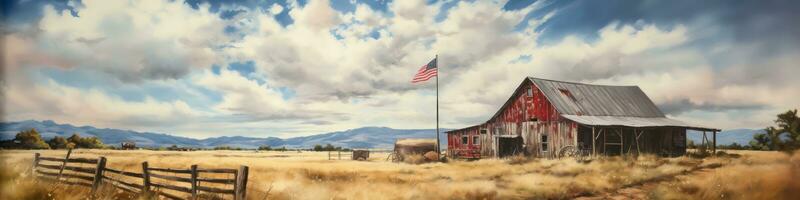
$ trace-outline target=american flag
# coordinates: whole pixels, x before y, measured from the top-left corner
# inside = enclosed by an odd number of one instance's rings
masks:
[[[421,67],[413,78],[411,82],[412,83],[414,83],[426,81],[435,76],[437,76],[437,59],[435,58],[427,64]]]

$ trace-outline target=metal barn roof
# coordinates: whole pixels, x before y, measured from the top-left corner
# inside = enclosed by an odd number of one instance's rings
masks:
[[[666,117],[660,110],[638,86],[620,86],[598,85],[551,80],[531,77],[527,77],[515,90],[514,94],[518,94],[527,81],[531,81],[536,86],[563,117],[577,123],[592,126],[605,126],[648,127],[681,127],[704,131],[721,131],[719,129],[695,125]],[[506,107],[510,105],[515,96],[513,94],[485,124],[498,117]],[[448,131],[448,133],[475,127],[479,125],[469,127]]]
[[[612,116],[588,116],[566,115],[560,115],[563,117],[571,120],[580,124],[596,126],[619,126],[643,128],[644,127],[682,127],[704,131],[719,131],[719,129],[704,127],[664,117],[634,117]]]
[[[713,131],[717,129],[699,126],[668,118],[659,109],[638,86],[618,86],[596,85],[558,81],[528,77],[532,81],[559,112],[561,116],[581,124],[597,126],[655,127],[683,127],[693,129]]]
[[[596,116],[615,116],[638,117],[666,117],[638,86],[617,86],[595,85],[550,80],[528,77],[539,89],[560,113],[566,115],[576,115],[581,116],[585,115]]]

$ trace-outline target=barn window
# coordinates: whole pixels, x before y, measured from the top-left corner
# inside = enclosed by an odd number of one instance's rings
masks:
[[[473,136],[473,140],[472,140],[474,145],[479,145],[480,143],[479,136]]]
[[[548,136],[546,134],[542,134],[541,137],[541,143],[540,141],[542,151],[546,152],[547,150],[548,152],[548,145],[549,141],[548,140]]]
[[[467,136],[463,136],[462,139],[462,144],[468,144],[469,143],[468,140],[469,137]]]
[[[528,97],[532,97],[533,96],[533,92],[532,88],[528,88],[527,91],[527,95]]]
[[[487,134],[488,130],[486,129],[480,129],[480,134]]]

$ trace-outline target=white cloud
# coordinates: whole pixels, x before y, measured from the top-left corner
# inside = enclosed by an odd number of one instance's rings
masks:
[[[285,9],[282,6],[276,3],[275,3],[271,6],[270,6],[269,10],[271,14],[276,15],[282,12]]]
[[[55,119],[63,122],[149,129],[155,126],[154,120],[183,124],[162,129],[205,136],[219,134],[301,135],[365,126],[386,126],[398,128],[433,128],[435,101],[432,83],[409,84],[417,68],[439,54],[442,127],[457,128],[485,121],[500,107],[525,76],[605,84],[639,85],[657,104],[682,106],[689,110],[671,113],[672,117],[721,128],[765,126],[776,112],[798,106],[798,84],[790,79],[800,68],[794,67],[796,51],[750,62],[758,50],[730,41],[701,49],[696,45],[698,32],[715,31],[689,24],[660,25],[640,21],[633,24],[612,23],[597,31],[596,39],[570,35],[552,43],[539,44],[540,33],[535,31],[559,11],[549,12],[539,19],[524,20],[529,13],[543,7],[543,0],[527,8],[511,11],[503,10],[504,2],[483,1],[459,2],[447,11],[446,18],[436,21],[444,1],[429,5],[423,0],[391,2],[387,11],[374,10],[366,4],[358,4],[353,13],[338,13],[327,1],[313,0],[302,6],[292,0],[286,7],[274,4],[267,9],[250,9],[228,20],[222,19],[205,5],[196,10],[179,1],[147,1],[126,2],[85,0],[77,18],[48,8],[39,24],[41,32],[37,34],[12,33],[5,36],[7,45],[20,47],[5,52],[4,66],[10,71],[22,73],[44,66],[93,70],[109,74],[130,84],[161,79],[182,79],[220,95],[220,100],[194,109],[181,100],[159,101],[149,98],[139,102],[128,101],[90,88],[74,88],[51,81],[34,83],[25,76],[12,77],[7,74],[3,94],[10,119]],[[224,67],[228,61],[251,61],[255,63],[255,75],[246,77]],[[286,8],[294,23],[284,28],[274,17]],[[235,27],[240,37],[230,37],[223,32],[226,26]],[[730,64],[711,59],[733,54]],[[222,66],[217,75],[208,70],[214,64]],[[770,70],[752,67],[753,62],[766,65]],[[280,89],[293,91],[289,99]],[[747,120],[735,114],[748,114]]]
[[[47,81],[33,85],[8,85],[3,88],[2,96],[4,96],[3,107],[6,113],[10,113],[8,120],[26,120],[30,119],[47,120],[54,120],[65,123],[94,125],[104,127],[109,127],[139,129],[145,127],[158,130],[165,126],[172,126],[190,123],[195,119],[207,114],[191,108],[183,100],[178,100],[167,102],[156,101],[151,97],[145,97],[143,101],[126,101],[118,97],[108,95],[98,90],[91,89],[87,90],[61,85],[51,80]]]
[[[230,40],[223,32],[226,23],[214,13],[209,12],[206,5],[196,10],[179,1],[167,2],[156,0],[137,1],[133,2],[88,0],[82,2],[83,7],[77,8],[78,16],[73,16],[67,11],[57,11],[49,6],[45,7],[43,17],[38,23],[40,31],[36,35],[19,37],[32,37],[37,41],[28,46],[28,51],[35,52],[56,60],[64,60],[66,63],[50,63],[57,67],[70,68],[75,67],[90,68],[107,73],[124,81],[139,81],[149,79],[171,79],[180,78],[189,73],[194,68],[206,68],[215,63],[220,63],[222,58],[215,50]]]

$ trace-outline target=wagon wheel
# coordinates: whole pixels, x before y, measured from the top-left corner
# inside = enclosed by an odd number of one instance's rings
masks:
[[[558,154],[559,158],[569,157],[578,158],[580,154],[579,153],[576,147],[569,145],[571,146],[566,146],[560,149]]]
[[[393,162],[400,162],[401,160],[398,154],[396,153],[398,152],[393,152],[389,154],[387,158],[387,161],[390,160]]]

